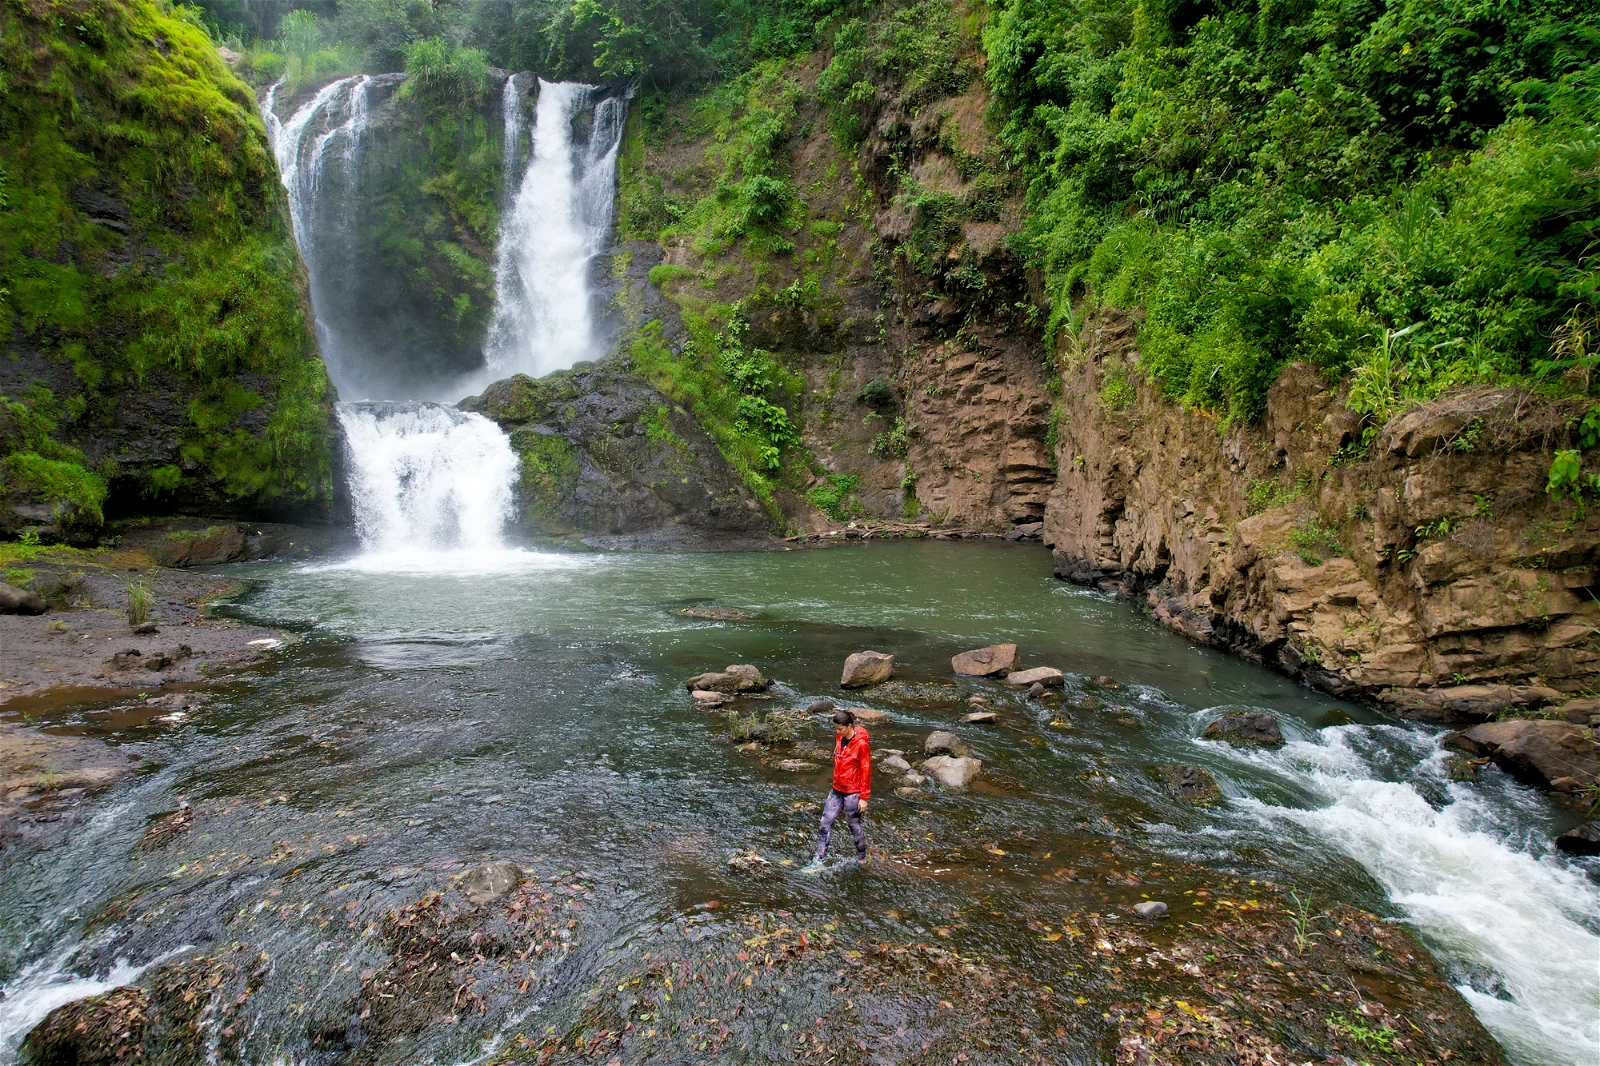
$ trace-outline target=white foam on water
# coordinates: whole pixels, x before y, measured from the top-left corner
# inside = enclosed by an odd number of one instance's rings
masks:
[[[131,965],[120,958],[104,976],[83,977],[64,969],[72,949],[51,958],[40,960],[23,968],[0,991],[0,1066],[15,1062],[20,1044],[30,1030],[56,1008],[79,999],[96,995],[133,982],[146,970],[191,949],[186,944],[141,965]]]
[[[486,564],[510,551],[502,536],[511,513],[514,481],[520,465],[505,433],[489,419],[442,404],[340,403],[338,413],[348,446],[349,476],[358,536],[372,566],[421,569]]]
[[[1435,748],[1412,771],[1449,800],[1437,808],[1409,781],[1382,780],[1361,748],[1385,731],[1390,741],[1406,735],[1415,744],[1435,744],[1427,735],[1383,727],[1353,725],[1323,729],[1313,741],[1292,741],[1276,752],[1235,750],[1226,745],[1196,741],[1229,758],[1246,761],[1318,796],[1327,805],[1307,810],[1245,798],[1240,806],[1268,822],[1287,821],[1306,828],[1324,843],[1363,865],[1438,955],[1494,976],[1494,994],[1463,984],[1459,989],[1514,1060],[1527,1066],[1562,1066],[1600,1063],[1600,941],[1593,924],[1600,913],[1600,888],[1554,853],[1536,858],[1500,819],[1493,800],[1470,786],[1448,783],[1442,775],[1443,753]]]

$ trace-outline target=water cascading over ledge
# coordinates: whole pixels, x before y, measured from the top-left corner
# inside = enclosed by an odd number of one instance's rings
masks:
[[[370,553],[396,559],[405,554],[499,550],[518,464],[503,431],[488,419],[437,403],[394,403],[455,398],[515,372],[541,374],[598,355],[591,264],[610,242],[617,158],[626,101],[593,86],[539,81],[531,131],[527,120],[532,74],[506,78],[496,124],[484,119],[483,133],[499,132],[501,172],[495,181],[503,204],[494,275],[493,323],[479,340],[474,367],[463,366],[459,352],[371,316],[385,301],[373,298],[372,214],[395,183],[393,142],[415,134],[394,118],[396,108],[418,106],[395,93],[404,75],[353,76],[326,85],[284,120],[275,113],[281,83],[270,88],[262,104],[290,202],[296,238],[309,271],[320,340],[334,380],[345,400],[339,412],[346,439],[350,493],[363,546]],[[412,218],[412,230],[385,247],[395,255],[430,246],[459,262],[465,250],[438,235],[437,219]],[[405,276],[398,296],[420,302],[416,276]]]

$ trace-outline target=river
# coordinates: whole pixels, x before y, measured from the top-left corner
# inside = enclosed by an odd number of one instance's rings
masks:
[[[371,925],[344,916],[385,914],[475,861],[511,858],[589,902],[583,934],[561,946],[567,968],[532,1007],[497,1003],[476,1021],[431,1026],[377,1061],[468,1062],[529,1024],[529,1008],[554,1021],[583,1013],[585,984],[637,958],[643,944],[669,926],[692,938],[750,907],[884,936],[942,928],[951,950],[1001,958],[1059,989],[1075,985],[1070,954],[1042,954],[1035,922],[1064,899],[1044,883],[1063,868],[1161,864],[1283,884],[1316,901],[1347,901],[1405,923],[1429,947],[1515,1063],[1531,1066],[1600,1061],[1600,996],[1597,868],[1552,853],[1546,842],[1576,819],[1491,768],[1477,784],[1449,781],[1437,731],[1333,700],[1164,630],[1130,605],[1055,580],[1047,551],[1029,546],[907,542],[826,549],[724,554],[577,554],[492,550],[227,567],[247,587],[224,611],[301,635],[269,669],[220,685],[198,712],[176,721],[123,699],[50,711],[49,728],[102,737],[142,759],[140,773],[105,796],[84,826],[49,850],[10,849],[0,876],[0,1063],[48,1007],[132,978],[151,961],[247,946],[254,970],[247,1062],[318,1062],[305,1018],[348,998],[380,956]],[[867,824],[879,854],[862,873],[806,880],[780,864],[806,860],[827,772],[786,772],[727,741],[727,719],[691,707],[682,679],[730,663],[753,663],[777,683],[760,709],[798,708],[817,696],[836,698],[844,656],[867,647],[896,654],[899,690],[869,690],[842,702],[890,711],[872,730],[874,747],[916,753],[931,729],[955,729],[985,762],[972,791],[901,798],[881,768]],[[951,654],[1001,640],[1020,644],[1025,666],[1056,665],[1069,673],[1060,702],[1033,701],[986,680],[952,684]],[[1206,720],[1219,709],[1270,709],[1289,741],[1278,751],[1242,751],[1198,736]],[[1147,769],[1176,762],[1209,768],[1228,799],[1205,809],[1179,803]],[[151,817],[190,804],[197,828],[174,846],[140,844]],[[778,1013],[812,1010],[818,988],[796,984],[761,1000]],[[747,609],[753,620],[712,622],[678,613],[700,603]],[[968,695],[994,701],[996,725],[963,725]],[[727,864],[749,850],[773,864],[754,873]],[[1175,910],[1198,884],[1175,879]],[[820,718],[801,741],[828,742]],[[749,1061],[729,1049],[706,1060]],[[1100,1061],[1086,1035],[1082,1061]]]

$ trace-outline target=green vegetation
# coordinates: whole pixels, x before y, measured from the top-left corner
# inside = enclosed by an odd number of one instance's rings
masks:
[[[1290,540],[1293,547],[1307,565],[1320,567],[1327,559],[1346,555],[1337,529],[1324,524],[1314,517],[1307,517],[1298,522],[1290,534]]]
[[[125,582],[127,601],[125,611],[129,627],[139,627],[151,621],[154,602],[154,591],[146,580],[138,580]]]
[[[1046,275],[1053,328],[1072,328],[1081,302],[1147,309],[1139,340],[1146,372],[1174,399],[1239,420],[1255,416],[1279,367],[1305,358],[1331,374],[1355,374],[1352,406],[1378,417],[1457,384],[1531,379],[1543,362],[1573,358],[1551,342],[1563,321],[1594,322],[1600,291],[1593,250],[1600,233],[1600,142],[1594,125],[1600,91],[1600,11],[1580,0],[1537,0],[1509,6],[1470,0],[1364,6],[1321,0],[1286,6],[1234,0],[1204,7],[1139,0],[995,0],[984,40],[1005,145],[1028,177],[1030,218],[1016,245]]]
[[[59,0],[45,5],[9,5],[0,22],[0,171],[28,179],[5,183],[7,206],[0,214],[0,328],[14,376],[39,383],[4,398],[0,427],[5,496],[36,500],[97,526],[113,477],[149,478],[151,471],[85,457],[113,451],[104,437],[115,409],[134,403],[173,404],[174,424],[147,431],[176,439],[178,454],[158,463],[193,471],[194,490],[241,507],[321,503],[330,491],[329,419],[325,373],[315,351],[273,161],[249,89],[227,71],[203,31],[154,0]]]
[[[529,429],[519,429],[512,434],[511,443],[520,456],[521,497],[531,502],[538,519],[548,532],[564,532],[560,517],[563,506],[570,500],[576,486],[579,470],[577,458],[572,445],[564,438],[556,434]]]
[[[859,482],[859,475],[826,475],[822,483],[810,489],[806,495],[808,502],[841,523],[861,512],[861,506],[854,492]]]

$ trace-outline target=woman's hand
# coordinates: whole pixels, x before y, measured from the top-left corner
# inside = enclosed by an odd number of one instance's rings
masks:
[[[863,815],[867,812],[868,801],[863,799],[858,801],[858,805],[859,813]]]

